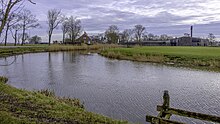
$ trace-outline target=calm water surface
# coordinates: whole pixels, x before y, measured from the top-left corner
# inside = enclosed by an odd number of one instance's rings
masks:
[[[173,107],[220,116],[220,73],[198,71],[186,69],[169,67],[166,66],[126,61],[113,60],[102,57],[96,54],[84,55],[72,52],[59,52],[57,53],[39,53],[22,55],[18,56],[16,61],[13,65],[5,67],[0,67],[0,75],[7,76],[9,79],[9,84],[15,87],[30,90],[51,89],[59,96],[64,96],[74,98],[78,98],[84,102],[87,110],[105,115],[117,119],[127,120],[131,122],[140,123],[145,123],[145,114],[157,115],[156,109],[156,105],[162,103],[163,90],[169,90],[171,101],[171,106]],[[172,116],[172,119],[189,123],[207,123],[205,122]],[[13,57],[9,57],[8,61],[13,60]],[[0,59],[1,63],[5,61],[4,59]]]

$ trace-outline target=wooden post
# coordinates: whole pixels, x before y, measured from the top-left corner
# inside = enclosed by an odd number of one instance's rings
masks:
[[[161,118],[170,119],[171,115],[172,114],[168,113],[167,112],[170,106],[170,98],[169,93],[166,89],[164,92],[163,99],[163,106],[162,104],[163,108],[160,112],[157,117]]]
[[[220,117],[214,115],[210,115],[194,112],[192,112],[184,110],[174,108],[170,108],[170,99],[168,91],[164,91],[163,100],[163,105],[158,105],[157,107],[157,111],[159,111],[159,113],[157,117],[152,116],[148,115],[146,116],[146,120],[147,122],[151,122],[153,124],[185,124],[183,123],[169,120],[172,115],[177,115],[185,117],[193,118],[196,119],[203,120],[207,121],[220,123]]]
[[[163,107],[165,110],[169,108],[170,104],[170,98],[169,93],[166,89],[166,91],[164,91],[163,100]]]
[[[163,100],[162,110],[160,110],[160,112],[157,117],[150,116],[146,116],[146,120],[147,122],[151,122],[153,124],[171,124],[169,123],[174,124],[184,124],[182,123],[169,120],[172,114],[168,113],[167,111],[169,110],[170,104],[170,98],[169,93],[166,89],[166,91],[164,91]]]

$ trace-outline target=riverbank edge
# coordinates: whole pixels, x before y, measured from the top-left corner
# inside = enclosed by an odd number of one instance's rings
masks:
[[[105,57],[112,59],[123,60],[127,60],[139,62],[143,62],[154,63],[158,64],[163,65],[174,67],[180,67],[198,70],[216,72],[220,72],[220,61],[215,59],[205,59],[193,57],[181,56],[170,55],[158,53],[136,53],[131,51],[131,53],[122,52],[121,48],[120,48],[118,49],[110,49],[101,51],[99,54]],[[128,49],[126,48],[122,48],[123,49]]]
[[[94,124],[98,123],[109,124],[125,124],[129,123],[125,121],[114,120],[105,116],[89,112],[86,111],[83,106],[78,99],[61,98],[57,97],[47,90],[43,91],[28,91],[14,88],[5,83],[9,80],[4,77],[0,77],[0,122],[3,123],[17,124],[44,123],[62,123],[83,124],[94,123]]]
[[[0,76],[0,122],[5,123],[15,124],[38,123],[65,123],[84,124],[91,123],[120,124],[127,124],[127,121],[123,121],[115,120],[105,116],[89,112],[84,109],[82,104],[81,104],[79,99],[61,98],[57,97],[54,95],[47,95],[51,93],[46,90],[39,92],[29,91],[17,89],[6,84],[8,79]],[[90,46],[86,45],[80,46],[54,45],[50,46],[38,46],[11,48],[0,48],[0,58],[23,54],[32,53],[49,52],[72,51],[100,51],[105,49],[121,47],[117,45],[111,45],[99,44]]]
[[[5,47],[0,48],[0,58],[5,57],[7,57],[17,55],[29,53],[33,53],[48,52],[54,52],[71,51],[100,51],[111,48],[117,48],[122,46],[111,44],[105,44],[87,45],[84,44],[80,46],[68,45],[60,45],[42,46],[35,46],[19,47],[15,47],[11,48],[9,47],[3,48]]]

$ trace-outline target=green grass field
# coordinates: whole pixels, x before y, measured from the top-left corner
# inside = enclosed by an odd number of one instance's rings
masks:
[[[110,49],[102,51],[101,54],[104,56],[111,58],[121,59],[137,61],[150,62],[169,64],[171,63],[177,66],[191,67],[194,68],[203,69],[215,71],[219,71],[220,69],[220,48],[216,47],[135,47],[133,48],[122,48]]]
[[[59,98],[54,96],[54,95],[44,91],[42,92],[31,92],[14,88],[6,84],[7,79],[0,76],[0,124],[21,124],[40,123],[44,124],[49,123],[62,123],[75,124],[89,124],[87,123],[96,124],[124,124],[128,122],[114,120],[104,116],[88,112],[83,108],[78,99],[73,99]]]

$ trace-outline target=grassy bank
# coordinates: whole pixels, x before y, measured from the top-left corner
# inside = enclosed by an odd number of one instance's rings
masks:
[[[5,124],[18,124],[41,123],[58,123],[79,124],[77,123],[83,124],[94,123],[115,124],[128,123],[126,122],[118,121],[96,114],[89,112],[86,111],[77,99],[71,99],[59,98],[54,96],[53,93],[47,91],[35,92],[31,92],[14,88],[6,84],[7,78],[0,77],[0,123]]]
[[[129,60],[145,62],[149,62],[158,63],[177,66],[194,68],[212,71],[220,71],[220,48],[208,47],[135,47],[133,48],[120,48],[104,50],[101,53],[101,55],[111,58],[118,59]]]
[[[125,122],[114,120],[107,117],[89,112],[86,111],[83,106],[78,99],[61,98],[57,97],[52,93],[46,90],[38,92],[31,92],[14,88],[6,84],[7,78],[0,77],[0,123],[5,124],[13,124],[46,123],[62,123],[79,124],[77,123],[83,124],[94,123],[114,124],[127,123]],[[12,47],[0,48],[0,57],[6,57],[14,55],[29,53],[44,52],[72,51],[83,50],[101,50],[105,49],[119,47],[116,45],[110,45],[99,44],[90,46],[84,45],[80,46],[64,45],[53,45],[49,46],[43,45],[18,47]]]
[[[116,45],[102,44],[98,44],[89,46],[84,44],[84,45],[79,46],[67,45],[53,45],[49,46],[45,45],[37,45],[18,47],[12,47],[0,48],[0,57],[5,57],[20,54],[30,53],[43,52],[52,52],[65,51],[69,51],[86,50],[95,50],[97,51],[110,48],[115,48],[120,46]]]

